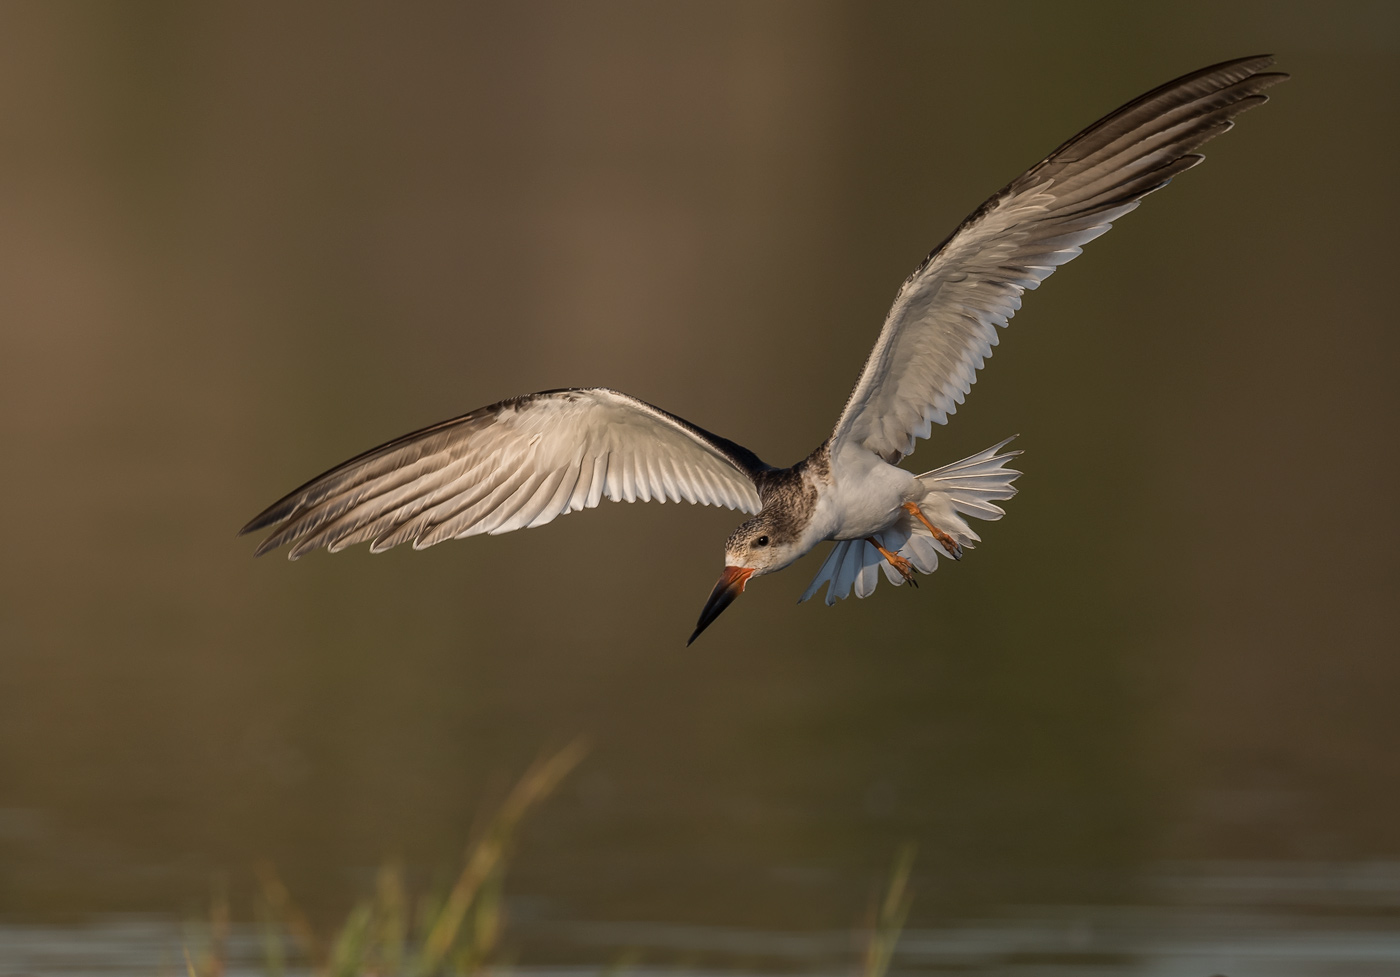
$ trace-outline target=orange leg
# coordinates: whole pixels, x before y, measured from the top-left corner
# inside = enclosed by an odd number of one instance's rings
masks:
[[[906,502],[903,507],[908,511],[925,526],[953,559],[960,560],[963,552],[960,544],[948,534],[932,525],[918,505],[912,502]]]
[[[866,541],[875,546],[882,555],[903,577],[905,581],[917,588],[918,584],[912,563],[899,555],[886,549],[874,537],[865,537]]]

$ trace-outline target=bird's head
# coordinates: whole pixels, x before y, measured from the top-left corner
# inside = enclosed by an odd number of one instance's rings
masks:
[[[785,529],[775,514],[761,513],[735,529],[726,542],[723,571],[701,614],[695,630],[686,644],[693,642],[743,591],[749,578],[781,570],[804,554],[798,537]]]

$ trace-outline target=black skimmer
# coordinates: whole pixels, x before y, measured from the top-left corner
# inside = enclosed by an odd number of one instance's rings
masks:
[[[894,586],[934,571],[940,555],[957,559],[979,539],[965,518],[999,520],[1019,472],[1004,467],[1019,451],[1002,451],[1007,442],[921,475],[898,464],[960,405],[1022,298],[1150,194],[1202,160],[1193,150],[1232,127],[1234,116],[1267,100],[1263,91],[1289,76],[1266,71],[1274,59],[1259,55],[1207,67],[1159,87],[1094,123],[983,203],[901,285],[869,359],[830,437],[804,460],[786,469],[768,465],[747,449],[634,397],[604,388],[555,390],[514,398],[404,436],[339,465],[284,497],[249,522],[240,533],[273,529],[255,550],[258,555],[287,544],[291,560],[318,548],[335,551],[366,541],[374,553],[408,542],[417,550],[453,538],[542,526],[563,513],[594,507],[602,500],[667,500],[718,505],[752,514],[726,541],[722,573],[689,640],[693,641],[743,591],[749,578],[783,569],[825,540],[836,542],[801,601],[827,585],[826,601],[871,594],[882,570]]]

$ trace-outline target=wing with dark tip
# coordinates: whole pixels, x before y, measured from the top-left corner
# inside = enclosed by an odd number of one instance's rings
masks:
[[[319,547],[334,552],[363,541],[375,553],[409,541],[418,550],[447,539],[540,526],[562,514],[596,506],[600,500],[687,501],[758,513],[761,505],[755,479],[770,468],[748,450],[633,397],[602,387],[545,392],[508,400],[405,436],[342,464],[297,489],[253,519],[239,534],[273,529],[257,548],[258,555],[289,543],[291,560]]]
[[[1267,100],[1261,92],[1289,76],[1265,71],[1274,61],[1267,55],[1221,63],[1174,80],[1126,105],[1081,132],[978,208],[902,285],[833,436],[833,454],[850,445],[861,445],[893,463],[913,451],[916,438],[926,437],[960,405],[1008,321],[1020,307],[1022,292],[1036,287],[1060,266],[1081,254],[1081,246],[1106,232],[1113,222],[1137,207],[1141,199],[1202,159],[1192,151],[1232,127],[1234,116]]]

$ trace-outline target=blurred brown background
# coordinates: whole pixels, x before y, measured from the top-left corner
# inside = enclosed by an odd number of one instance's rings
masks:
[[[0,503],[9,517],[0,580],[0,912],[48,916],[121,909],[180,911],[203,898],[215,873],[242,887],[256,858],[272,858],[314,912],[342,912],[364,871],[395,854],[424,874],[456,861],[476,815],[541,750],[585,733],[594,753],[527,831],[508,888],[555,918],[668,920],[777,928],[845,926],[860,915],[900,842],[918,842],[916,920],[1025,901],[1133,900],[1164,863],[1400,859],[1400,621],[1397,513],[1396,157],[1400,155],[1400,20],[1393,5],[1185,4],[1166,11],[1119,4],[462,4],[31,3],[0,6]],[[1265,50],[1295,77],[1180,178],[1029,299],[963,410],[909,463],[922,471],[1020,432],[1022,492],[974,555],[913,591],[882,587],[870,600],[794,606],[820,558],[760,582],[689,651],[682,646],[716,574],[733,513],[689,507],[609,506],[532,531],[404,552],[255,560],[235,529],[270,501],[328,466],[403,431],[518,393],[567,385],[613,385],[789,464],[827,435],[902,276],[985,196],[1100,114],[1179,73]]]

